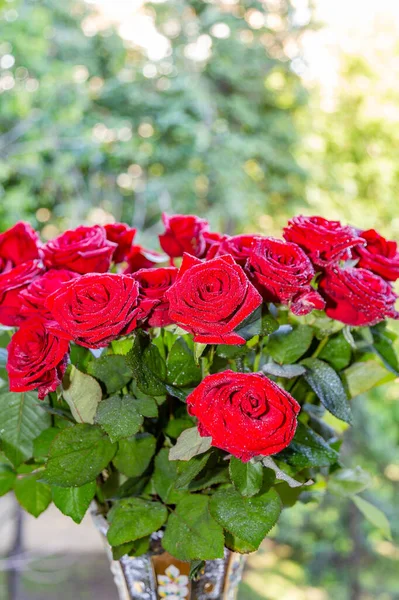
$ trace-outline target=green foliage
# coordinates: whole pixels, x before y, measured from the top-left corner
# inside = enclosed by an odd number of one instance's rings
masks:
[[[174,447],[169,451],[169,460],[180,460],[187,461],[199,454],[206,452],[211,446],[212,441],[210,437],[201,437],[196,426],[191,428],[184,430],[180,435]]]
[[[268,533],[277,521],[281,511],[281,502],[276,491],[272,489],[266,492],[261,492],[249,498],[243,496],[233,488],[222,489],[214,494],[211,498],[210,503],[210,510],[212,515],[218,523],[232,535],[236,537],[257,549],[263,539]]]
[[[333,465],[338,461],[338,453],[319,435],[310,428],[298,422],[298,427],[292,442],[287,449],[280,453],[278,457],[286,461],[291,465],[299,470],[310,467],[317,467]]]
[[[193,351],[189,346],[187,342],[184,338],[178,338],[172,347],[168,354],[167,365],[167,375],[168,381],[172,386],[182,387],[199,384],[202,375],[200,366],[196,362]]]
[[[108,517],[110,524],[107,536],[111,545],[116,546],[140,539],[159,529],[164,524],[167,519],[167,511],[165,506],[158,502],[152,502],[136,498],[127,498],[119,501],[111,510]]]
[[[40,475],[34,474],[29,474],[25,475],[22,475],[16,480],[13,488],[16,497],[19,503],[24,509],[35,517],[38,517],[47,508],[51,501],[52,497],[50,485],[38,481]]]
[[[313,331],[311,327],[303,325],[293,329],[290,327],[284,327],[270,335],[266,348],[266,350],[275,361],[280,364],[291,364],[296,362],[300,357],[304,355],[309,348],[313,337]]]
[[[352,423],[352,417],[347,395],[340,378],[334,369],[322,360],[315,358],[308,358],[301,361],[301,364],[307,368],[304,378],[316,394],[326,409],[336,417],[348,423]]]
[[[33,453],[33,441],[39,434],[51,425],[51,420],[49,415],[43,411],[39,404],[37,397],[37,393],[33,392],[15,393],[9,392],[4,388],[0,388],[0,402],[1,424],[0,438],[3,450],[8,459],[17,467],[26,460],[32,457]]]
[[[209,498],[202,495],[191,495],[182,499],[169,517],[163,540],[163,548],[174,556],[181,560],[187,561],[196,559],[209,560],[223,557],[224,551],[224,539],[222,529],[211,516],[209,509]]]
[[[244,496],[252,496],[258,493],[262,486],[263,478],[263,465],[259,462],[252,463],[252,462],[243,463],[238,459],[232,457],[230,461],[229,470],[231,479],[237,491]]]
[[[109,436],[112,442],[131,436],[138,432],[143,422],[143,416],[140,414],[139,409],[133,397],[126,395],[122,397],[118,396],[111,396],[100,403],[95,418],[95,422],[100,425]]]
[[[107,393],[112,394],[123,388],[131,380],[132,376],[125,357],[120,355],[114,355],[104,355],[95,360],[90,361],[87,366],[87,372],[105,384]]]
[[[72,487],[68,488],[52,486],[51,489],[53,502],[62,513],[72,518],[73,522],[80,523],[85,515],[88,508],[96,493],[96,485],[95,480],[79,487]]]
[[[142,474],[147,468],[155,452],[156,440],[152,435],[146,433],[142,434],[138,434],[128,439],[119,440],[117,452],[113,460],[114,465],[120,472],[129,477],[136,477]]]
[[[178,466],[176,462],[169,460],[169,451],[164,447],[158,454],[155,460],[155,468],[153,478],[154,486],[157,493],[165,504],[176,504],[180,499],[184,497],[185,492],[179,491],[175,489],[178,476]]]
[[[166,378],[166,365],[156,345],[152,344],[149,335],[141,331],[136,334],[134,345],[127,355],[127,361],[131,368],[138,387],[143,393],[152,396],[157,396],[165,393],[165,387],[164,382]]]
[[[51,444],[44,479],[48,483],[62,487],[81,486],[94,480],[107,466],[114,456],[116,451],[116,444],[113,444],[100,427],[87,424],[79,424],[61,431]]]
[[[101,387],[95,379],[77,369],[72,365],[71,369],[65,375],[63,381],[63,397],[69,406],[75,420],[79,423],[88,423],[93,424],[98,405],[102,397]]]
[[[12,489],[14,484],[16,480],[16,474],[12,467],[6,464],[0,464],[0,496],[4,495]]]

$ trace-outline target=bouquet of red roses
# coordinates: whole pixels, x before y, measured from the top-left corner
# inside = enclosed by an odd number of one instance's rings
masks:
[[[53,501],[63,513],[80,522],[93,499],[109,523],[108,540],[116,557],[146,553],[152,533],[163,531],[162,546],[183,562],[221,558],[225,547],[244,553],[254,551],[277,521],[283,506],[292,506],[306,491],[307,497],[331,491],[351,496],[367,515],[367,501],[357,497],[368,481],[365,472],[345,469],[338,454],[343,430],[352,421],[350,399],[399,375],[399,366],[393,347],[395,335],[386,328],[387,318],[398,318],[392,282],[399,278],[399,255],[395,242],[386,240],[374,230],[363,231],[318,217],[297,217],[290,220],[281,239],[254,235],[227,236],[210,231],[206,221],[195,216],[163,215],[164,231],[159,237],[162,253],[135,245],[135,230],[122,223],[76,228],[44,244],[28,224],[20,223],[0,235],[1,386],[0,391],[0,494],[13,489],[20,504],[36,517]]]

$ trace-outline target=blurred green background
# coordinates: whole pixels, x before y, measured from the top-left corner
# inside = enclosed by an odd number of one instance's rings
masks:
[[[365,1],[355,0],[262,0],[174,0],[150,3],[139,0],[0,0],[0,230],[23,218],[41,230],[44,241],[79,223],[102,223],[122,220],[139,228],[139,240],[154,247],[161,211],[195,213],[210,220],[213,228],[229,232],[255,231],[277,236],[288,218],[296,213],[317,214],[355,224],[361,228],[375,227],[392,238],[399,239],[399,119],[398,54],[399,12],[396,0]],[[319,505],[307,498],[285,513],[260,553],[250,559],[239,597],[243,600],[399,600],[398,494],[399,480],[398,426],[399,422],[398,381],[354,401],[355,429],[345,433],[343,458],[348,467],[359,464],[372,474],[373,485],[363,496],[384,511],[392,523],[393,541],[386,540],[364,519],[352,503],[331,495],[320,498]],[[13,600],[56,598],[101,598],[100,575],[96,557],[85,561],[83,583],[81,562],[53,564],[45,577],[34,560],[20,572],[12,566],[12,577],[22,580]],[[6,593],[7,559],[0,560],[0,596]],[[73,529],[73,553],[79,550],[78,534]],[[43,532],[40,552],[46,554],[46,538]]]

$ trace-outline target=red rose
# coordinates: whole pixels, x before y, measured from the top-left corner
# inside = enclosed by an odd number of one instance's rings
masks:
[[[326,314],[332,318],[352,326],[362,326],[373,325],[383,320],[387,317],[399,318],[399,314],[394,307],[397,297],[390,284],[378,276],[365,269],[359,268],[348,268],[343,270],[336,267],[327,270],[319,283],[319,291],[326,300]]]
[[[22,222],[18,222],[11,228],[0,234],[0,272],[5,272],[22,263],[40,258],[40,241],[38,235],[28,223]]]
[[[117,248],[115,250],[112,258],[115,263],[119,263],[126,260],[132,245],[136,232],[136,228],[131,228],[127,225],[123,223],[113,223],[104,225],[106,236],[108,240],[117,244]]]
[[[290,394],[262,374],[247,374],[228,371],[207,376],[187,398],[188,412],[197,417],[199,433],[203,437],[212,437],[212,445],[224,450],[245,462],[258,455],[265,456],[278,453],[289,445],[295,433],[297,422],[296,416],[300,410],[300,406]]]
[[[399,254],[396,242],[387,240],[372,228],[359,234],[362,239],[366,241],[366,246],[356,246],[353,251],[353,256],[360,259],[357,266],[368,269],[380,276],[389,281],[396,281],[399,277]]]
[[[289,305],[293,313],[297,315],[306,315],[314,309],[322,310],[325,305],[323,298],[311,287],[310,283],[314,276],[314,269],[309,259],[300,247],[295,244],[286,242],[272,238],[263,238],[256,242],[247,263],[247,269],[255,285],[267,302],[275,302]]]
[[[21,297],[20,293],[33,281],[44,272],[44,268],[39,260],[34,260],[19,265],[8,271],[0,274],[0,323],[7,326],[16,326],[22,321],[23,317],[21,314]]]
[[[288,241],[298,244],[309,256],[312,262],[323,267],[336,263],[341,260],[345,260],[350,258],[350,249],[359,244],[363,244],[364,240],[356,236],[355,230],[351,227],[347,226],[342,226],[339,221],[332,221],[316,216],[310,217],[298,216],[290,220],[287,227],[284,230],[284,238]]]
[[[30,283],[21,293],[19,297],[21,301],[21,315],[25,318],[31,317],[39,315],[44,319],[51,320],[51,315],[45,306],[45,302],[48,296],[55,291],[64,283],[80,276],[76,273],[63,269],[51,269]]]
[[[181,257],[186,252],[195,256],[202,256],[206,247],[206,243],[203,234],[208,230],[209,226],[207,221],[196,216],[190,215],[177,215],[169,216],[164,212],[162,218],[165,228],[165,232],[159,236],[160,246],[170,258]]]
[[[126,259],[128,265],[124,271],[125,274],[134,273],[142,269],[152,268],[161,263],[165,263],[167,260],[167,256],[151,250],[146,249],[139,245],[134,245],[131,249]]]
[[[194,334],[196,342],[220,344],[239,344],[246,343],[244,339],[234,331],[262,302],[262,298],[246,276],[242,268],[236,264],[231,256],[225,256],[204,262],[185,253],[176,283],[165,294],[170,303],[169,315],[172,321]]]
[[[83,346],[91,348],[98,348],[107,346],[109,342],[121,336],[127,335],[136,327],[137,321],[145,318],[156,302],[149,299],[144,299],[139,303],[139,287],[137,282],[129,275],[106,273],[108,274],[88,274],[72,280],[64,284],[55,292],[49,296],[46,302],[46,307],[50,312],[56,323],[51,325],[52,331]]]
[[[218,247],[212,246],[207,256],[207,260],[213,258],[216,256],[220,256],[228,254],[232,256],[236,263],[244,267],[252,251],[255,244],[262,237],[254,235],[236,235],[238,236],[226,237]]]
[[[203,254],[198,258],[214,258],[220,245],[224,240],[228,238],[228,236],[217,232],[212,232],[206,231],[202,233],[205,241],[205,246]],[[212,247],[212,253],[210,252]]]
[[[176,279],[178,273],[178,269],[174,267],[163,267],[165,268],[143,269],[132,275],[139,285],[139,292],[140,298],[147,298],[156,302],[146,321],[150,327],[163,327],[172,323],[172,321],[169,316],[169,303],[165,296],[166,291],[172,286]]]
[[[64,268],[82,274],[93,272],[106,272],[110,267],[112,256],[117,246],[116,244],[107,240],[105,229],[102,226],[96,225],[91,227],[81,226],[73,230],[68,230],[53,240],[49,241],[43,248],[44,254],[44,262],[47,267],[60,268]]]
[[[61,381],[67,365],[69,346],[68,340],[60,339],[47,330],[44,321],[36,317],[25,321],[13,336],[8,347],[7,369],[10,383],[10,392],[23,392],[38,388],[38,396],[41,400],[50,392],[55,391]]]

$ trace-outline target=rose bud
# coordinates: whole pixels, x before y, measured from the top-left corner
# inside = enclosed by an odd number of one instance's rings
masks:
[[[284,236],[285,240],[298,244],[308,255],[312,262],[317,265],[324,267],[334,264],[341,260],[346,260],[350,258],[350,249],[359,244],[364,244],[364,240],[357,236],[355,231],[352,227],[346,226],[342,226],[339,221],[331,221],[318,216],[309,217],[301,216],[292,218],[288,223],[288,227],[284,228]]]
[[[136,328],[137,322],[145,319],[157,301],[146,298],[139,300],[139,286],[132,276],[112,273],[98,274],[93,273],[82,276],[65,283],[55,292],[49,296],[45,304],[55,322],[49,326],[54,333],[74,341],[78,344],[90,348],[98,348],[107,346],[110,341],[114,340],[118,337],[126,335]]]
[[[67,365],[69,346],[68,341],[59,338],[46,329],[44,321],[38,317],[25,321],[13,336],[8,347],[7,369],[10,383],[10,392],[24,392],[38,388],[38,396],[41,400],[49,393],[55,390],[60,384]]]
[[[156,303],[149,314],[146,320],[146,324],[151,327],[163,327],[172,323],[169,313],[169,302],[165,295],[166,291],[172,286],[176,279],[178,273],[178,269],[174,267],[163,267],[151,269],[142,269],[132,275],[139,285],[139,293],[140,299],[146,298],[156,301]]]
[[[368,269],[380,276],[389,281],[396,281],[399,277],[399,253],[396,242],[387,240],[373,229],[371,229],[359,233],[359,236],[366,242],[366,246],[356,246],[353,250],[353,258],[359,257],[358,267]]]
[[[348,325],[357,326],[373,325],[383,320],[387,317],[399,318],[399,314],[394,307],[397,297],[390,284],[380,277],[365,269],[359,268],[348,268],[344,270],[337,268],[327,269],[319,284],[319,290],[326,301],[326,314],[330,317]]]
[[[243,267],[245,266],[248,258],[252,252],[254,246],[261,236],[251,235],[236,235],[238,236],[226,237],[217,248],[211,247],[207,255],[208,260],[217,256],[230,255],[236,263]]]
[[[0,274],[0,323],[7,326],[17,326],[23,320],[23,316],[21,312],[21,292],[32,282],[39,276],[44,273],[44,268],[39,260],[34,260],[19,265],[6,272]]]
[[[64,283],[80,276],[76,273],[63,269],[51,269],[37,278],[24,289],[20,293],[19,298],[21,302],[21,306],[20,311],[23,318],[33,317],[39,315],[44,319],[51,320],[51,315],[45,305],[46,300],[48,296],[59,288]]]
[[[113,223],[111,224],[106,224],[104,227],[107,239],[117,245],[112,258],[113,262],[120,263],[125,261],[131,249],[136,232],[136,228],[130,228],[127,224],[121,223]]]
[[[81,226],[73,230],[69,230],[45,244],[43,248],[45,265],[49,268],[64,268],[82,274],[93,272],[106,272],[110,267],[112,256],[118,246],[116,244],[107,240],[105,229],[102,226],[96,225],[91,227]]]
[[[252,281],[266,302],[273,302],[289,305],[292,312],[297,315],[306,315],[314,309],[321,310],[325,307],[325,302],[318,292],[311,287],[310,283],[315,273],[311,262],[302,249],[298,245],[271,238],[262,238],[256,242],[247,262],[247,270]]]
[[[155,267],[159,264],[164,263],[168,260],[167,256],[154,251],[146,249],[139,245],[133,245],[126,259],[127,266],[123,273],[127,274],[134,273],[141,269],[145,269]]]
[[[183,259],[176,282],[165,294],[170,303],[169,315],[172,320],[186,330],[194,334],[195,342],[222,344],[240,344],[245,343],[245,339],[233,331],[262,303],[262,298],[255,288],[249,281],[241,267],[235,263],[233,258],[227,255],[204,262],[185,253]]]
[[[0,234],[0,273],[7,271],[20,264],[40,258],[40,249],[41,245],[38,234],[32,228],[29,223],[22,222],[18,222],[11,228]]]
[[[194,256],[202,256],[205,250],[206,242],[203,235],[209,228],[208,222],[205,220],[193,215],[174,215],[170,216],[163,212],[162,218],[165,228],[165,232],[159,236],[160,246],[168,256],[172,258],[181,257],[186,252]]]
[[[297,421],[296,417],[300,410],[300,406],[290,394],[262,374],[239,373],[228,370],[223,372],[207,376],[187,398],[188,411],[190,415],[197,417],[199,434],[203,437],[212,437],[212,445],[229,453],[247,463],[253,456],[265,456],[278,453],[289,445],[296,431]]]

